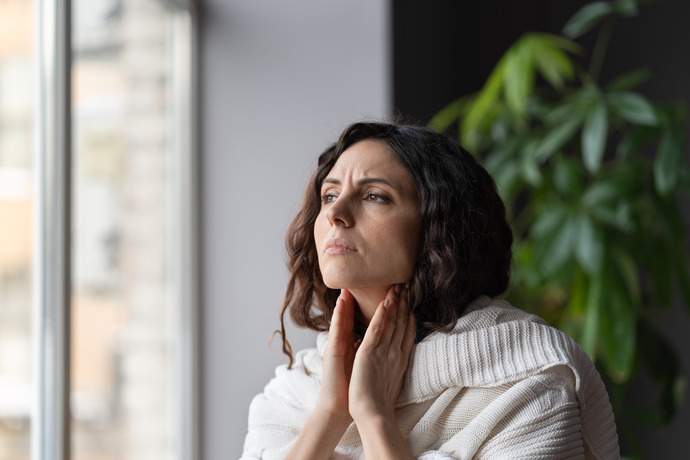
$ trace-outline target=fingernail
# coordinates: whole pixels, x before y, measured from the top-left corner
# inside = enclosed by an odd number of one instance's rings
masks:
[[[387,309],[389,308],[390,303],[390,299],[386,298],[384,302],[384,308]]]
[[[401,286],[400,284],[396,284],[394,290],[395,288],[395,292],[398,293],[400,292]]]

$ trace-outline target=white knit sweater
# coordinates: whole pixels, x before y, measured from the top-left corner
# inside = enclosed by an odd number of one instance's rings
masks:
[[[400,429],[407,437],[413,454],[422,460],[461,459],[563,459],[577,458],[619,459],[618,443],[612,410],[603,384],[590,359],[572,339],[545,324],[541,319],[510,306],[507,302],[481,297],[472,304],[450,333],[433,333],[415,346],[396,407],[396,416]],[[319,393],[323,353],[327,340],[327,333],[321,333],[317,341],[317,348],[300,351],[291,370],[284,365],[277,368],[275,377],[251,403],[243,459],[281,459],[286,456],[315,405]],[[364,459],[360,437],[353,422],[343,436],[332,459]]]

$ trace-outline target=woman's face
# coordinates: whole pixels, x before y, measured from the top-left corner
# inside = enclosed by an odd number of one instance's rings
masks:
[[[323,182],[321,188],[322,206],[315,222],[314,233],[320,269],[326,286],[333,289],[355,289],[385,287],[410,280],[418,254],[420,234],[419,207],[417,192],[411,176],[385,142],[374,140],[364,140],[355,144],[343,152]]]

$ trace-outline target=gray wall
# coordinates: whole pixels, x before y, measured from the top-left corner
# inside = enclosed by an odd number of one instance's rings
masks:
[[[285,361],[278,340],[270,350],[267,344],[271,334],[279,325],[278,314],[287,278],[284,262],[283,239],[288,224],[299,203],[305,183],[316,164],[316,157],[348,123],[364,118],[386,118],[390,113],[388,0],[321,1],[317,0],[208,0],[203,3],[200,28],[201,104],[200,132],[202,143],[201,193],[202,197],[202,346],[203,350],[202,401],[202,443],[205,460],[239,458],[246,430],[249,400],[270,380],[275,366]],[[314,334],[294,330],[289,333],[296,350],[314,344]]]

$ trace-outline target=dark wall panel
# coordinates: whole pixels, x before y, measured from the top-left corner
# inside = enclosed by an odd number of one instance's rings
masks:
[[[454,97],[478,90],[506,48],[526,30],[544,29],[546,13],[540,6],[544,0],[507,1],[489,0],[479,2],[447,1],[435,0],[423,2],[405,0],[393,2],[394,107],[397,113],[410,120],[425,122]]]

